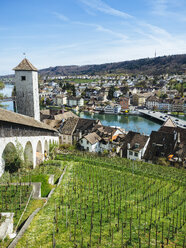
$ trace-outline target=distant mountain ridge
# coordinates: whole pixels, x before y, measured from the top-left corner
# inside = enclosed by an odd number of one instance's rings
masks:
[[[59,66],[46,68],[39,71],[40,75],[45,76],[56,76],[83,75],[87,74],[89,75],[117,73],[129,73],[136,74],[138,73],[150,75],[159,75],[168,73],[173,74],[177,73],[179,74],[186,73],[186,53],[181,55],[177,55],[165,56],[153,58],[147,58],[135,60],[120,62],[109,63],[78,66],[77,65],[67,66]]]
[[[125,73],[134,74],[159,75],[168,73],[169,74],[181,74],[186,73],[186,54],[182,54],[180,55],[175,55],[165,56],[153,58],[147,58],[128,61],[109,63],[78,66],[77,65],[65,66],[59,66],[51,67],[39,70],[39,74],[42,76],[54,76],[87,75],[93,75],[114,74]],[[0,76],[1,80],[8,77],[10,78],[14,78],[13,73],[12,75]]]

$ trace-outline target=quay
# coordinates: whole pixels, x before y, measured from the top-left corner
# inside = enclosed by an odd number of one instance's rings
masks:
[[[182,128],[186,128],[186,121],[170,115],[165,113],[157,112],[149,110],[143,110],[145,109],[141,110],[142,109],[138,110],[139,112],[139,113],[152,119],[156,119],[158,121],[163,123],[164,122],[169,118],[178,126]]]

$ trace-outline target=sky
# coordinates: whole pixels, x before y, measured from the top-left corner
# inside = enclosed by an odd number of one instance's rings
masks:
[[[130,60],[155,56],[155,50],[157,56],[177,54],[182,54],[186,53],[186,0],[28,0],[0,0],[0,75],[13,74],[12,70],[24,57],[24,52],[31,63],[39,69],[46,68],[51,66],[97,64]]]

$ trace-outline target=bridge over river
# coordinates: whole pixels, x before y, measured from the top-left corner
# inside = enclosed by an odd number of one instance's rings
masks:
[[[177,126],[182,128],[186,128],[186,121],[172,116],[168,114],[160,113],[162,112],[157,112],[149,110],[140,110],[142,109],[138,110],[140,114],[141,114],[145,116],[151,118],[149,119],[154,119],[162,123],[166,121],[168,118],[172,119],[172,120]]]

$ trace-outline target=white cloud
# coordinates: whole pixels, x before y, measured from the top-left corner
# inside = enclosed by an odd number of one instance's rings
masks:
[[[185,8],[185,0],[148,0],[148,4],[150,4],[152,14],[167,18],[168,18],[175,21],[186,22],[186,17],[184,12],[183,12]]]
[[[113,31],[113,30],[106,28],[102,27],[104,26],[98,25],[94,25],[96,26],[96,30],[100,32],[104,32],[109,34],[113,36],[115,36],[121,39],[125,39],[124,40],[128,39],[128,36],[125,35],[121,33]]]
[[[125,18],[131,18],[133,17],[129,14],[124,12],[111,7],[102,1],[100,0],[80,0],[81,2],[91,8],[107,14],[120,17]]]
[[[53,16],[54,15],[59,19],[63,21],[68,22],[69,20],[69,18],[62,14],[57,12],[52,12]]]
[[[163,15],[165,14],[167,10],[168,0],[154,0],[153,3],[153,12],[159,15]]]

